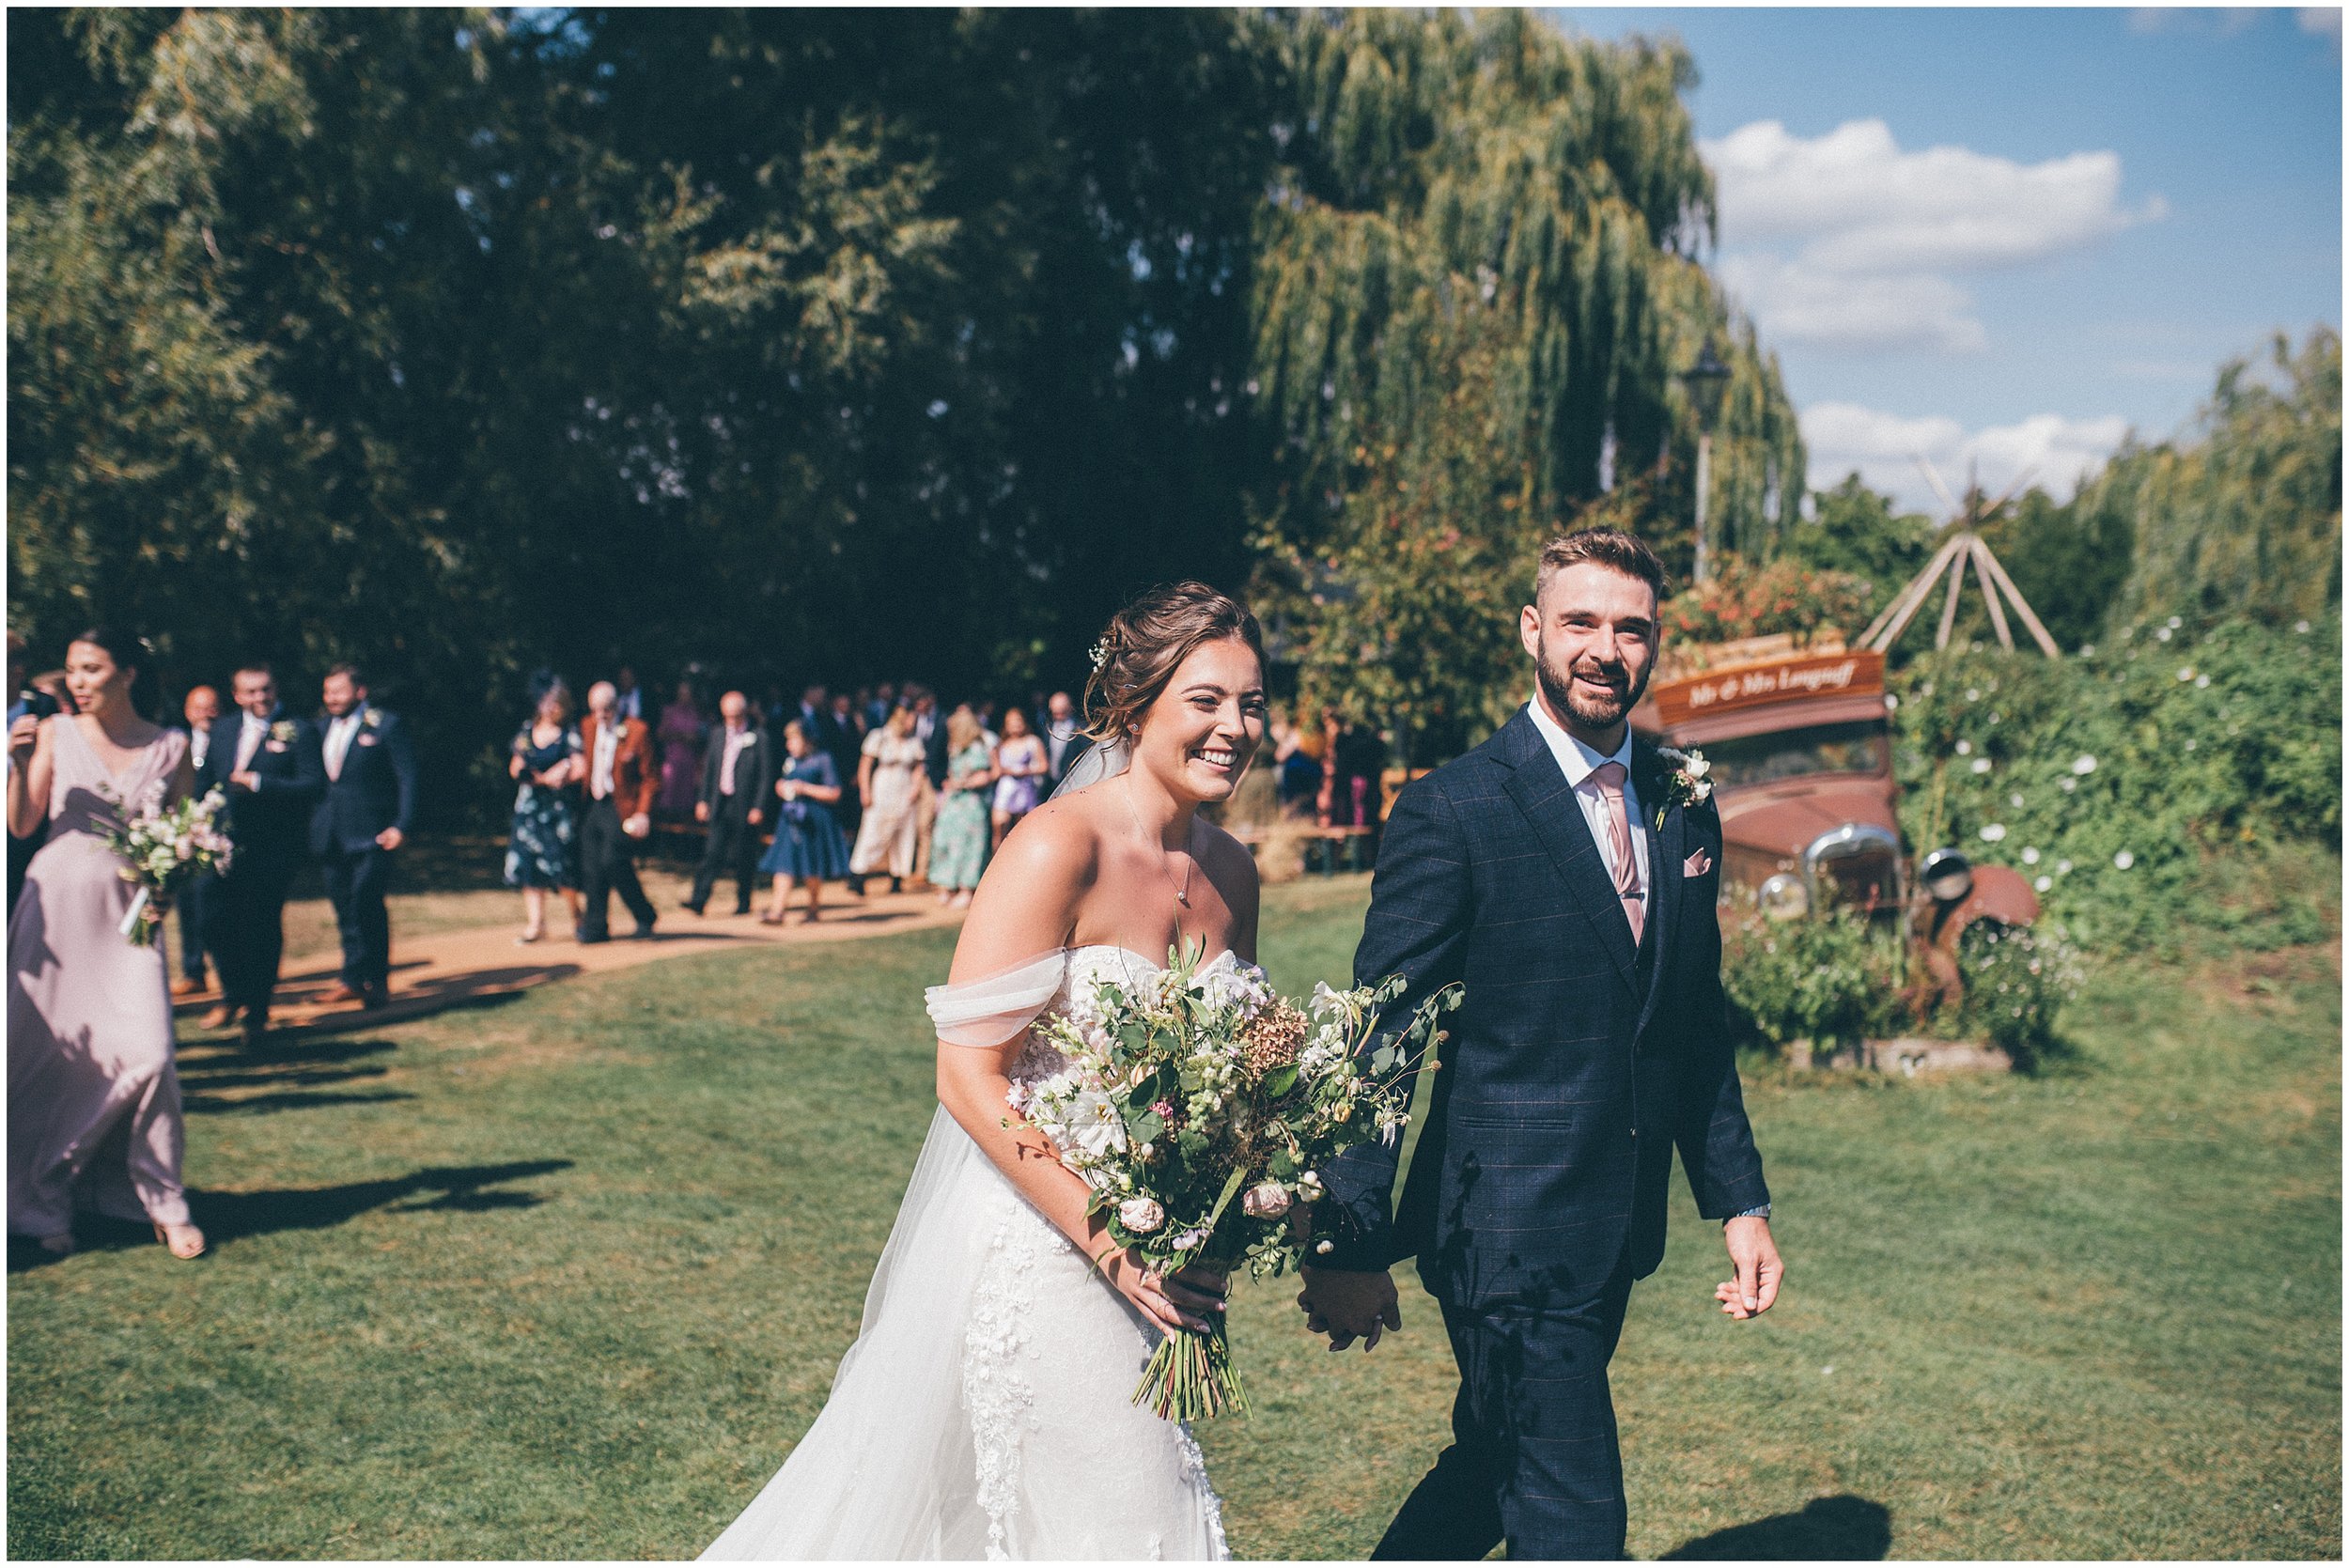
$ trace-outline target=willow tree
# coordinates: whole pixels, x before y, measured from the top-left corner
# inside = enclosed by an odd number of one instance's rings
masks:
[[[1690,57],[1674,42],[1591,42],[1514,11],[1465,21],[1453,13],[1375,10],[1268,22],[1296,99],[1293,115],[1273,128],[1282,161],[1259,222],[1254,297],[1255,395],[1278,442],[1277,478],[1259,507],[1268,567],[1260,589],[1281,615],[1311,699],[1394,719],[1423,737],[1416,750],[1444,750],[1509,705],[1519,679],[1502,644],[1473,636],[1437,668],[1387,622],[1357,624],[1345,606],[1418,600],[1456,610],[1519,603],[1540,541],[1596,505],[1648,535],[1672,563],[1688,558],[1695,419],[1676,375],[1712,336],[1734,368],[1715,444],[1713,514],[1729,538],[1756,541],[1799,491],[1803,451],[1776,366],[1730,312],[1697,259],[1714,223],[1714,193],[1680,95],[1695,82]],[[1446,497],[1440,528],[1470,540],[1488,580],[1467,582],[1456,549],[1420,553],[1388,548],[1407,529],[1394,500],[1438,488]],[[1377,671],[1401,659],[1423,666],[1414,701]]]
[[[2114,612],[2123,621],[2175,613],[2201,617],[2244,613],[2273,622],[2316,617],[2340,602],[2342,500],[2341,345],[2338,333],[2319,326],[2296,350],[2279,334],[2263,366],[2243,358],[2225,365],[2195,433],[2184,441],[2125,450],[2083,489],[2073,508],[2086,520],[2118,516],[2135,536],[2134,559]]]

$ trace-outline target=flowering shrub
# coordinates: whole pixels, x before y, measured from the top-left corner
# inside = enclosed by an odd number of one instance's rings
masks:
[[[2018,1065],[2030,1065],[2054,1043],[2054,1024],[2060,1006],[2077,991],[2080,978],[2079,959],[2066,942],[2052,931],[1982,923],[1968,928],[1960,939],[1960,964],[1967,986],[1959,1027],[1964,1033],[1999,1044]]]
[[[1905,1023],[1897,934],[1845,910],[1815,918],[1776,922],[1752,914],[1724,923],[1721,980],[1730,1001],[1752,1032],[1776,1049],[1798,1038],[1825,1045],[1899,1032]]]
[[[2278,627],[2235,620],[2198,632],[2181,623],[2155,622],[2055,663],[2035,654],[1968,649],[1919,662],[1896,678],[1895,755],[1906,832],[1919,850],[1951,842],[1979,862],[2011,865],[2033,882],[2048,920],[2091,949],[2134,948],[2166,940],[2178,924],[2211,923],[2206,873],[2212,861],[2309,851],[2339,853],[2341,761],[2340,629],[2338,616]]]
[[[1725,556],[1716,576],[1706,583],[1692,585],[1667,602],[1661,611],[1669,640],[1707,643],[1788,632],[1802,641],[1826,629],[1854,634],[1865,624],[1873,588],[1866,580],[1845,572],[1813,569],[1788,558],[1756,567],[1735,556]]]

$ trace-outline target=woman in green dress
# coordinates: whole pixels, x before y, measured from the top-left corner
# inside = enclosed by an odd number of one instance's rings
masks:
[[[967,907],[982,876],[989,846],[989,796],[998,775],[981,726],[968,706],[958,706],[947,721],[948,776],[933,829],[928,880],[939,890],[941,901],[957,908]]]

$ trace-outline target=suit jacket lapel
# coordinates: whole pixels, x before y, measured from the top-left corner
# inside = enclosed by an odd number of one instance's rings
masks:
[[[1521,709],[1509,727],[1510,760],[1516,765],[1504,788],[1527,818],[1566,887],[1591,918],[1606,951],[1626,984],[1636,987],[1636,958],[1628,923],[1600,851],[1568,784],[1530,716]]]
[[[1645,762],[1636,784],[1641,798],[1641,825],[1648,841],[1649,868],[1648,929],[1656,945],[1648,990],[1640,1015],[1640,1028],[1644,1028],[1662,999],[1682,903],[1686,828],[1685,809],[1675,804],[1666,809],[1660,829],[1656,825],[1657,806],[1666,799],[1664,781],[1653,750],[1635,740],[1635,763]]]

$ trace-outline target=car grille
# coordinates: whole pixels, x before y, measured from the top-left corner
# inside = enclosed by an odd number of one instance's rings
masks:
[[[1898,906],[1903,896],[1903,868],[1896,838],[1881,828],[1853,824],[1821,836],[1805,852],[1805,866],[1814,910],[1833,905],[1871,911]]]

